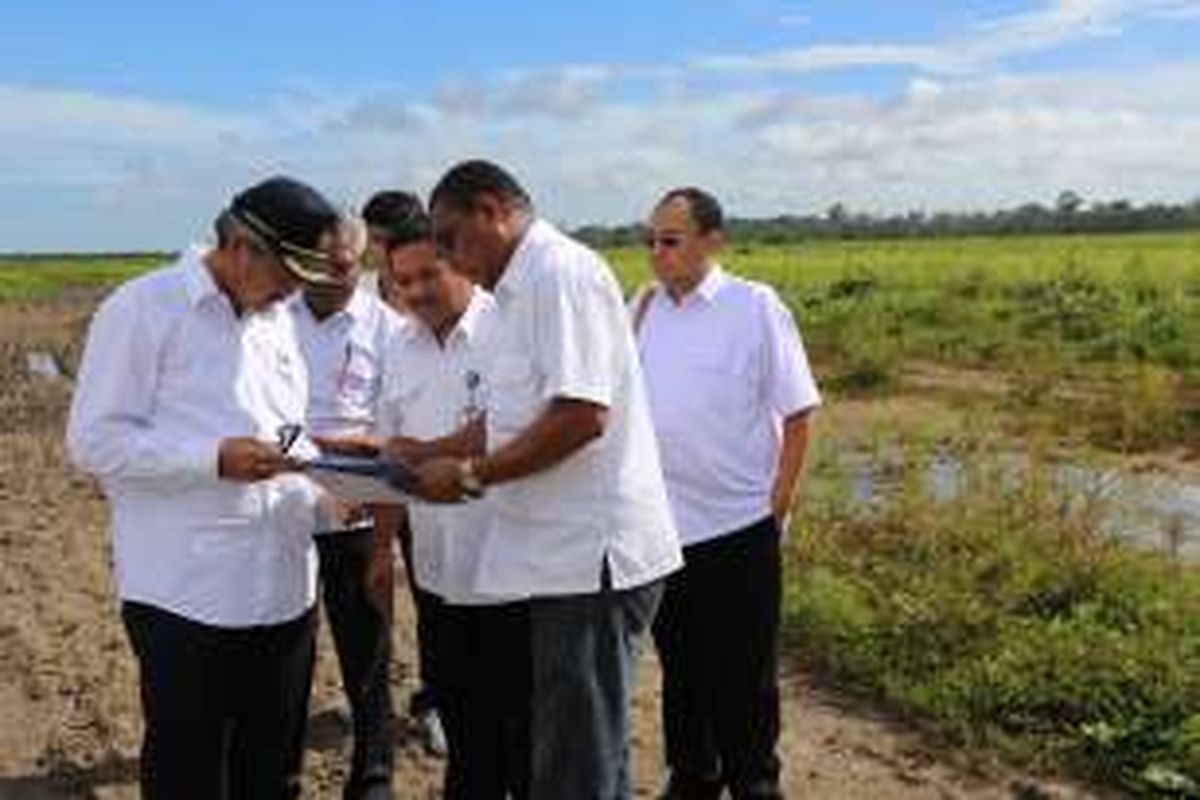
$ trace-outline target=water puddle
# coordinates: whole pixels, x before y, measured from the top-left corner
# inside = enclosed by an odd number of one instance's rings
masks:
[[[1101,529],[1112,536],[1140,547],[1172,553],[1190,561],[1200,562],[1200,486],[1175,478],[1159,475],[1140,475],[1073,464],[1060,464],[1048,468],[1052,491],[1061,496],[1065,504],[1089,504],[1100,509]],[[884,503],[901,492],[904,481],[915,479],[901,470],[886,468],[866,457],[842,456],[834,470],[848,485],[850,496],[855,503],[862,505]],[[944,454],[932,458],[915,477],[928,497],[935,502],[951,502],[967,491],[968,480],[979,478],[958,458]],[[1027,478],[1029,465],[1013,455],[987,474],[992,480],[1011,481],[1014,487]]]

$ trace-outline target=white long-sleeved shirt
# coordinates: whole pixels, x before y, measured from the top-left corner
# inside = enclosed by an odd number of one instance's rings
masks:
[[[315,522],[315,489],[306,477],[291,474],[249,485],[223,480],[218,477],[218,452],[223,438],[245,436],[274,441],[280,424],[304,422],[308,385],[290,314],[279,304],[265,311],[239,317],[213,279],[200,248],[192,248],[174,264],[127,282],[102,303],[91,324],[66,433],[69,453],[76,466],[97,476],[110,503],[117,590],[122,599],[150,604],[192,620],[216,626],[237,627],[280,623],[299,616],[315,601],[315,565],[311,537]]]

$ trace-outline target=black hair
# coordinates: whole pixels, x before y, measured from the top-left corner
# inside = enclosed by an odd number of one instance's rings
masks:
[[[724,212],[718,200],[711,193],[696,187],[684,187],[673,189],[666,193],[658,203],[659,208],[677,199],[681,199],[687,202],[691,216],[701,233],[707,233],[724,230],[725,225]]]
[[[375,193],[363,207],[362,216],[367,225],[386,231],[389,245],[395,247],[430,239],[432,235],[432,222],[420,200],[415,194],[402,191],[389,190]]]
[[[430,208],[442,203],[461,211],[473,210],[477,198],[484,194],[494,194],[514,207],[525,210],[532,209],[532,200],[526,191],[512,174],[493,162],[478,159],[462,162],[451,168],[441,179],[431,194]]]

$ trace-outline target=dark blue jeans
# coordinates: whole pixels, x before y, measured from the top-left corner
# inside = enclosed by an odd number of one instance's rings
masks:
[[[625,800],[631,797],[628,738],[630,705],[639,641],[652,622],[663,590],[661,581],[626,590],[611,589],[606,573],[603,590],[594,594],[534,599],[528,602],[532,673],[531,764],[529,797],[533,800]]]

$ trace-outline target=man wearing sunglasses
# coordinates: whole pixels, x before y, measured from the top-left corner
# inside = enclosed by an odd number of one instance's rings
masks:
[[[280,176],[240,192],[216,221],[217,246],[188,249],[173,264],[125,283],[103,302],[91,322],[67,429],[67,447],[74,464],[98,477],[111,506],[114,563],[122,616],[138,664],[145,729],[140,762],[142,796],[151,800],[258,800],[294,796],[293,771],[299,760],[314,652],[315,563],[311,533],[315,524],[316,490],[276,442],[277,430],[304,419],[308,381],[289,312],[278,302],[302,283],[330,283],[326,246],[338,220],[334,207],[310,186]],[[316,448],[303,438],[290,449],[297,456],[311,455]]]
[[[647,243],[657,283],[634,301],[635,324],[668,491],[684,547],[685,569],[670,577],[653,632],[662,665],[664,734],[670,778],[663,800],[716,800],[727,787],[735,800],[782,798],[776,745],[780,724],[776,669],[781,592],[780,536],[788,524],[808,446],[809,416],[821,401],[793,318],[772,288],[729,275],[715,262],[724,240],[723,211],[714,196],[695,187],[669,191],[655,208],[648,226]]]
[[[321,594],[352,715],[353,747],[350,772],[343,793],[344,800],[381,800],[391,797],[393,712],[389,684],[391,645],[390,593],[373,593],[367,579],[373,546],[373,520],[365,508],[348,506],[327,497],[322,504],[316,538],[319,561]],[[336,450],[342,440],[355,440],[372,435],[385,365],[385,347],[401,328],[401,319],[379,298],[359,286],[367,240],[367,227],[355,218],[344,218],[329,249],[331,284],[309,285],[289,302],[309,379],[308,432],[320,446]]]
[[[538,800],[570,798],[629,798],[628,714],[638,640],[652,619],[664,577],[681,565],[680,549],[669,510],[633,338],[616,278],[602,258],[536,216],[529,195],[509,172],[488,161],[469,161],[452,168],[440,181],[430,200],[439,250],[454,268],[494,294],[495,311],[479,338],[486,398],[486,452],[448,454],[424,462],[419,469],[422,494],[431,501],[460,501],[487,494],[491,522],[482,541],[474,590],[482,594],[527,597],[527,632],[511,641],[511,658],[530,663],[528,743],[529,797]]]

